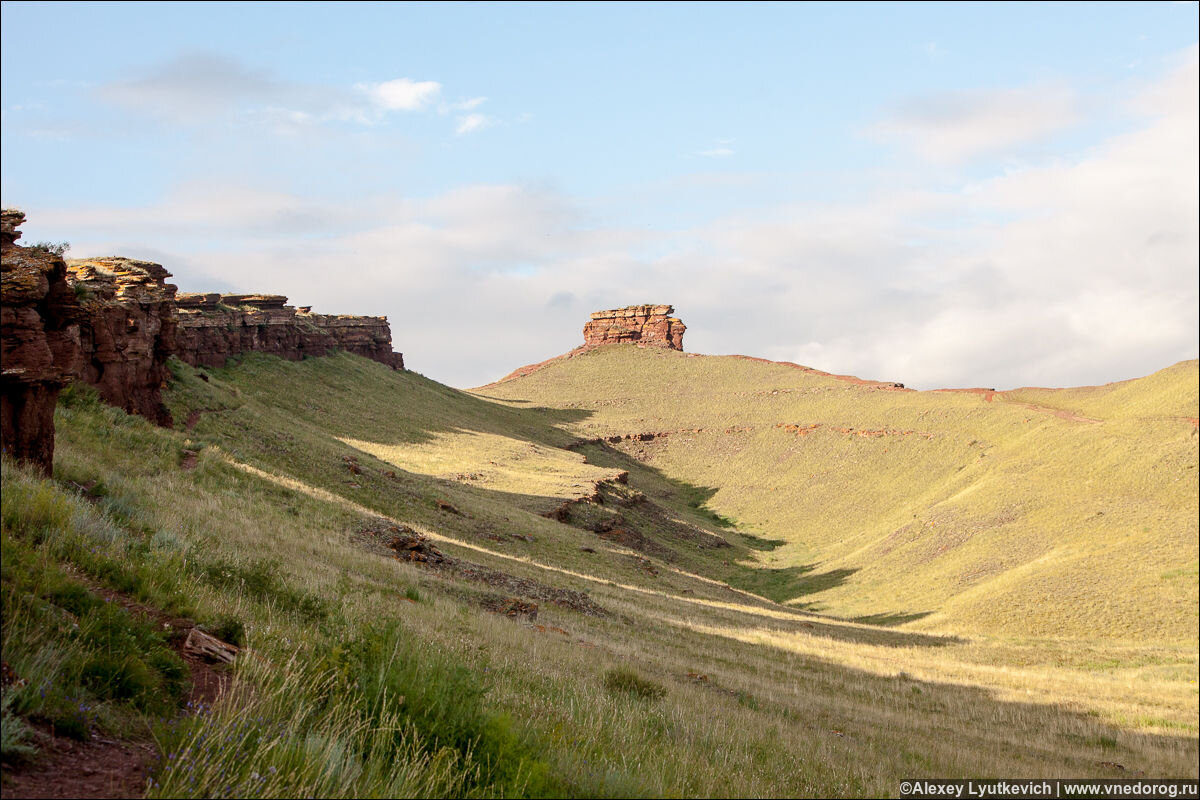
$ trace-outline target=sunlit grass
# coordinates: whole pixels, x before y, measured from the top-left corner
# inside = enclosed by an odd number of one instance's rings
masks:
[[[1156,610],[1165,634],[1146,641],[1097,629],[1088,636],[981,635],[954,603],[986,603],[998,587],[1035,603],[1026,572],[1065,570],[1142,546],[1149,566],[1134,570],[1170,586],[1146,602],[1175,602],[1196,579],[1195,558],[1179,560],[1177,543],[1131,529],[1089,550],[1090,528],[1039,550],[1020,525],[1053,523],[1053,506],[1030,512],[1026,495],[998,502],[990,487],[939,472],[939,459],[979,449],[944,429],[992,412],[977,398],[876,392],[900,411],[867,407],[861,425],[930,430],[934,438],[823,433],[705,430],[648,442],[644,464],[634,445],[563,450],[580,436],[682,428],[699,413],[714,428],[743,414],[750,428],[778,416],[770,390],[793,387],[818,397],[846,386],[825,377],[788,385],[795,371],[738,361],[700,387],[655,354],[647,357],[667,401],[657,406],[636,405],[646,375],[618,359],[600,377],[613,383],[604,405],[570,393],[507,406],[348,356],[289,363],[259,356],[201,379],[178,364],[170,401],[178,421],[206,408],[190,430],[164,431],[77,397],[60,409],[55,484],[4,467],[5,513],[11,486],[48,498],[19,517],[52,529],[68,524],[114,541],[149,601],[186,597],[189,614],[244,637],[234,687],[208,714],[152,723],[164,755],[150,791],[154,796],[891,795],[903,777],[1112,775],[1106,761],[1154,775],[1195,774],[1196,660],[1193,640],[1171,641],[1172,610]],[[365,526],[408,525],[453,557],[529,580],[583,592],[606,612],[594,617],[543,602],[535,626],[483,612],[476,597],[490,589],[392,558],[363,544]],[[837,546],[835,535],[877,515],[907,526],[914,517],[882,502],[919,484],[927,476],[918,524],[972,534],[956,551],[1013,536],[1013,562],[974,592],[936,590],[955,575],[934,534],[896,536],[890,562],[870,534]],[[575,485],[627,470],[630,494],[588,511],[639,528],[668,550],[648,555],[537,514]],[[795,494],[810,444],[826,454],[825,487]],[[827,514],[814,506],[836,499],[835,485],[883,469],[876,486],[850,486]],[[1094,625],[1085,591],[1067,599],[1074,626]],[[824,587],[788,606],[760,597],[795,586]],[[740,592],[725,584],[745,573],[752,563],[770,579]],[[84,562],[78,550],[48,549],[43,557],[70,568]],[[1016,405],[983,428],[1024,430]],[[848,396],[813,414],[791,405],[794,423],[831,415]],[[726,537],[731,548],[702,548],[685,533]],[[1123,485],[1130,519],[1141,514],[1135,480]],[[698,507],[704,503],[738,520],[732,531]],[[64,657],[48,643],[37,656],[49,671]],[[1016,456],[999,473],[1031,482]],[[498,468],[488,481],[458,477],[483,465]],[[890,578],[870,573],[872,558],[903,572]],[[776,524],[804,518],[834,526],[829,530]],[[838,611],[834,617],[804,607],[813,599]],[[1104,442],[1084,448],[1104,468]],[[860,565],[846,580],[836,572],[840,562]],[[184,469],[184,450],[199,452],[194,468]],[[85,499],[73,485],[90,486],[100,499]]]

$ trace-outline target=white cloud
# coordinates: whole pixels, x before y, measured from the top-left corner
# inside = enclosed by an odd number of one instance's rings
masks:
[[[416,81],[406,78],[399,78],[377,84],[370,84],[359,86],[369,94],[375,104],[386,110],[420,111],[430,107],[437,99],[441,92],[442,87],[440,83],[433,81]]]
[[[685,345],[692,351],[752,354],[921,387],[1089,384],[1141,375],[1198,353],[1196,264],[1200,258],[1196,52],[1193,48],[1180,67],[1144,90],[1124,111],[1125,131],[1087,150],[978,182],[930,190],[920,169],[904,182],[892,176],[866,201],[787,207],[709,222],[692,230],[654,231],[596,225],[587,206],[548,187],[509,185],[468,186],[427,198],[363,197],[351,207],[260,188],[195,184],[139,209],[27,210],[27,239],[70,239],[74,255],[117,252],[135,256],[168,246],[179,255],[157,254],[185,290],[224,288],[282,293],[324,312],[389,314],[397,346],[415,369],[456,385],[476,385],[579,344],[587,311],[633,302],[672,302],[689,327]]]
[[[698,152],[699,155],[707,157],[728,157],[733,155],[736,153],[733,149],[726,147],[718,147]]]
[[[451,103],[440,103],[438,111],[443,114],[460,111],[471,111],[477,108],[487,101],[487,97],[480,96],[457,102]]]
[[[867,130],[868,134],[882,141],[897,141],[927,160],[936,163],[959,163],[981,155],[1002,153],[1020,145],[1043,138],[1073,125],[1081,119],[1074,91],[1062,85],[1041,85],[1012,89],[957,91],[912,98],[900,104],[885,118]]]
[[[437,108],[438,112],[471,111],[487,100],[479,96],[456,103],[440,103],[443,86],[437,81],[419,81],[404,77],[376,83],[360,83],[350,87],[326,86],[293,82],[223,55],[202,52],[186,54],[146,68],[140,76],[96,87],[96,95],[105,102],[176,124],[213,128],[220,125],[259,125],[278,134],[289,135],[327,123],[346,122],[364,125],[377,125],[391,112],[418,112]],[[472,113],[466,117],[470,131],[483,127],[491,120]]]
[[[458,118],[455,130],[457,135],[463,135],[483,129],[490,126],[493,122],[492,118],[480,113],[471,113]]]

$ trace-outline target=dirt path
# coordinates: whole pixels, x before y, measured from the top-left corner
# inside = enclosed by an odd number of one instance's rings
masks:
[[[119,798],[144,796],[151,762],[157,751],[149,737],[142,739],[116,740],[93,731],[88,741],[78,741],[53,734],[47,726],[34,725],[39,752],[31,762],[16,769],[5,768],[3,775],[3,798]],[[161,629],[179,632],[172,636],[173,647],[189,668],[192,686],[185,708],[186,713],[211,706],[225,691],[231,678],[230,673],[216,668],[201,657],[183,650],[183,643],[195,622],[137,602],[124,595],[104,588],[83,576],[75,575],[96,594],[120,605],[139,617],[151,620]]]

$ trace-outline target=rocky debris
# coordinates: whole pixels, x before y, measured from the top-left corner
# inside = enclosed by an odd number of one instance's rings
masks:
[[[560,627],[550,625],[550,626],[540,624],[532,625],[532,629],[537,632],[542,633],[552,632],[569,637],[571,636],[570,632]]]
[[[357,457],[353,455],[347,455],[342,458],[344,464],[349,472],[354,475],[361,475],[363,472],[363,468],[358,462]]]
[[[95,387],[104,401],[130,413],[136,413],[164,426],[172,425],[171,416],[162,399],[161,390],[170,376],[166,361],[175,351],[175,285],[165,282],[170,275],[160,264],[121,257],[74,259],[67,263],[67,279],[73,286],[85,313],[80,325],[81,354],[76,373],[81,380]]]
[[[572,507],[585,504],[596,505],[604,505],[616,485],[627,485],[629,476],[627,471],[621,471],[612,477],[593,482],[591,493],[563,501],[553,509],[541,513],[540,516],[570,525],[572,518],[571,513]],[[638,497],[641,493],[633,489],[622,493],[616,493],[615,498],[617,505],[629,506],[635,505],[643,499]]]
[[[608,612],[596,603],[584,592],[554,587],[531,579],[519,577],[457,559],[447,559],[444,568],[458,578],[486,584],[491,587],[501,589],[506,594],[552,604],[588,615],[600,617],[608,616]]]
[[[681,434],[699,434],[705,432],[705,428],[688,428],[669,431],[628,433],[623,435],[615,435],[609,436],[599,441],[615,444],[627,441],[636,442],[650,442],[658,439]],[[726,429],[725,433],[745,432],[751,428],[736,426],[734,428]]]
[[[547,512],[542,513],[541,516],[550,519],[566,524],[570,524],[570,510],[575,501],[568,500],[561,503],[553,509]]]
[[[433,565],[445,563],[447,559],[425,536],[406,526],[389,526],[388,531],[392,536],[387,542],[387,547],[392,550],[397,558],[406,561]]]
[[[486,610],[514,619],[522,619],[532,622],[536,621],[538,613],[538,604],[513,597],[504,597],[489,594],[484,596],[481,601],[481,606]]]
[[[777,423],[776,427],[802,437],[810,434],[821,426],[821,423],[801,424]]]
[[[232,664],[236,658],[240,648],[222,641],[196,627],[193,627],[188,633],[182,648],[185,653],[216,663]]]
[[[637,558],[636,563],[637,567],[644,572],[653,577],[658,577],[659,572],[656,566],[649,559],[641,558]]]
[[[637,305],[616,309],[594,312],[584,328],[585,347],[627,342],[632,342],[682,351],[682,340],[686,327],[679,319],[669,316],[675,312],[671,305]]]
[[[20,462],[31,464],[47,476],[51,475],[54,449],[54,411],[61,388],[73,377],[80,352],[79,323],[82,313],[73,288],[67,281],[67,265],[61,256],[51,251],[17,245],[24,213],[8,208],[0,214],[0,386],[0,448]]]
[[[554,587],[534,580],[515,576],[443,554],[427,537],[407,526],[395,524],[383,518],[377,518],[350,535],[352,540],[376,552],[390,552],[397,558],[427,567],[451,578],[485,584],[501,592],[505,598],[518,598],[535,603],[548,603],[592,616],[603,617],[609,616],[609,612],[595,602],[584,592]]]
[[[646,536],[630,523],[621,514],[606,519],[598,521],[589,527],[600,539],[643,553],[661,558],[670,561],[677,559],[676,553],[669,548]]]
[[[308,305],[298,309],[287,304],[287,297],[281,295],[247,294],[181,293],[176,299],[178,317],[177,356],[195,366],[223,366],[228,358],[248,352],[264,352],[290,360],[326,355],[341,350],[369,358],[397,369],[404,369],[402,354],[393,352],[390,327],[386,317],[315,314]]]
[[[452,504],[442,499],[437,499],[436,504],[439,510],[456,515],[462,516],[464,514]]]

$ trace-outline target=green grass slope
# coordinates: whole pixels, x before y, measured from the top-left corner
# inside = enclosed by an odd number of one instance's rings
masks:
[[[780,544],[754,556],[758,585],[774,598],[846,617],[900,622],[919,628],[960,632],[1195,643],[1197,626],[1197,364],[1187,361],[1140,380],[1083,389],[991,393],[890,391],[784,365],[734,357],[710,357],[621,345],[554,362],[528,376],[479,389],[481,395],[582,413],[565,427],[583,436],[635,436],[618,446],[668,476],[715,489],[708,507],[738,521],[738,529]],[[645,433],[665,434],[643,443],[635,437]]]
[[[6,461],[3,468],[4,661],[22,681],[4,687],[5,759],[37,757],[27,728],[75,719],[82,731],[122,737],[150,734],[163,759],[152,772],[149,796],[890,796],[911,776],[1113,776],[1123,768],[1156,776],[1196,774],[1196,646],[1162,638],[943,635],[972,621],[966,591],[904,601],[855,598],[859,589],[902,592],[904,584],[857,566],[885,542],[847,520],[904,526],[979,518],[979,540],[1045,511],[1003,494],[1032,462],[1004,454],[1029,435],[1105,457],[1105,445],[1055,433],[1066,419],[979,397],[881,392],[851,401],[847,383],[785,367],[615,348],[547,368],[522,381],[467,394],[348,354],[293,363],[258,355],[213,371],[175,364],[168,400],[179,427],[167,431],[103,405],[88,389],[66,391],[58,409],[55,478],[44,481]],[[136,620],[91,620],[99,588],[233,632],[248,649],[235,665],[233,689],[206,714],[182,716],[154,686],[181,688],[157,638],[137,633]],[[90,672],[100,625],[132,635],[125,664],[143,663],[141,690],[120,694]],[[398,559],[387,540],[405,528],[423,535],[450,561],[441,566]],[[909,580],[932,583],[916,553],[928,545],[918,536],[891,547]],[[1104,497],[1127,495],[1130,510],[1105,505],[1105,515],[1142,517],[1139,483],[1130,476]],[[798,507],[827,526],[780,525]],[[832,425],[863,430],[913,428],[913,434],[831,433]],[[91,709],[82,721],[65,699]],[[1177,513],[1168,491],[1159,513]],[[1104,554],[1081,543],[1080,559]],[[860,478],[876,484],[849,497]]]

